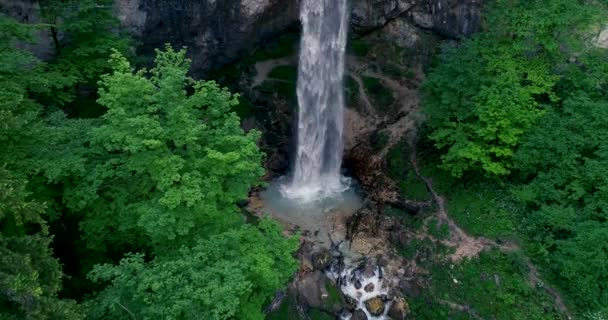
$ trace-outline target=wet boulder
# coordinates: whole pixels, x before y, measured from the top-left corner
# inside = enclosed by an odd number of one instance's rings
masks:
[[[396,320],[401,320],[406,319],[407,314],[409,313],[409,306],[407,302],[404,298],[396,298],[391,305],[390,309],[389,307],[388,315],[391,319]]]
[[[354,311],[352,315],[351,320],[368,320],[368,318],[366,314],[363,310],[359,309],[358,309]]]
[[[380,316],[384,313],[385,309],[385,305],[381,298],[379,297],[375,297],[365,301],[365,305],[366,309],[370,312],[371,315],[376,316]]]

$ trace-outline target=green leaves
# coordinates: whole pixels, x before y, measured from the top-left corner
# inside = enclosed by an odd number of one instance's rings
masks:
[[[186,76],[190,63],[185,56],[185,49],[177,52],[167,45],[165,51],[157,51],[156,67],[150,71],[135,72],[126,59],[116,52],[111,57],[113,72],[102,77],[99,103],[108,109],[99,126],[91,130],[87,175],[67,193],[68,202],[73,209],[85,211],[91,224],[113,225],[115,231],[125,236],[111,236],[94,228],[83,228],[94,246],[104,246],[107,241],[134,244],[131,233],[144,234],[148,237],[135,240],[135,244],[149,245],[149,239],[158,244],[177,239],[191,239],[197,233],[211,233],[223,230],[238,220],[236,202],[246,197],[250,187],[255,184],[263,173],[261,166],[262,155],[256,144],[260,133],[252,132],[246,134],[242,131],[238,117],[229,109],[237,103],[236,97],[212,82],[196,81]],[[189,86],[193,92],[187,93]]]
[[[430,136],[438,148],[444,152],[443,167],[457,177],[468,171],[480,171],[490,175],[505,176],[513,171],[513,155],[522,137],[544,113],[546,108],[559,102],[555,87],[567,68],[570,55],[579,55],[590,50],[584,36],[601,15],[601,6],[578,1],[555,0],[550,2],[542,1],[497,1],[493,3],[487,17],[489,29],[462,44],[457,48],[448,48],[443,52],[441,64],[431,72],[424,85],[424,108],[430,119],[429,123],[434,131]]]
[[[487,17],[489,29],[457,47],[445,50],[441,63],[429,76],[424,85],[424,105],[432,131],[430,137],[442,154],[442,166],[458,177],[468,173],[482,172],[491,176],[507,176],[519,184],[513,192],[528,209],[523,219],[530,242],[530,249],[581,311],[597,311],[608,302],[605,236],[608,225],[608,131],[608,58],[606,50],[595,48],[592,43],[593,29],[606,22],[607,11],[606,2],[561,0],[541,1],[498,1],[492,3]]]
[[[261,306],[271,298],[277,288],[283,286],[297,268],[297,262],[290,256],[299,246],[296,238],[284,239],[277,224],[264,219],[258,228],[248,225],[213,236],[205,240],[200,240],[192,247],[183,247],[175,252],[164,255],[146,263],[142,254],[129,255],[116,266],[108,265],[97,266],[89,276],[96,281],[111,281],[111,285],[89,304],[92,318],[130,319],[132,313],[139,319],[233,319],[264,319]]]

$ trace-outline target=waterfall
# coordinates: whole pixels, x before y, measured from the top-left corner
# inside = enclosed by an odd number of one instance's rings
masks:
[[[300,46],[300,51],[297,86],[298,109],[297,144],[293,175],[290,181],[282,187],[281,191],[285,197],[307,201],[326,198],[342,192],[348,188],[348,180],[340,174],[343,149],[342,139],[344,99],[343,84],[345,49],[347,38],[348,18],[349,14],[347,0],[302,0],[301,7],[302,36]]]

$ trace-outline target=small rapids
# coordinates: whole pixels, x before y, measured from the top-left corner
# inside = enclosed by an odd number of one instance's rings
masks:
[[[337,283],[342,293],[356,302],[356,309],[362,310],[366,315],[369,320],[384,320],[391,306],[393,297],[391,297],[387,279],[386,280],[383,268],[369,259],[356,262],[346,260],[332,264],[326,274]],[[382,305],[382,312],[374,316],[366,305],[366,301],[371,301],[375,300]],[[341,315],[340,320],[348,320],[352,318],[352,313],[347,312]]]

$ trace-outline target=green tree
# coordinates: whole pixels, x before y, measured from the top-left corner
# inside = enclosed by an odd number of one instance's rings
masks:
[[[492,3],[488,12],[488,30],[454,48],[446,48],[441,57],[441,62],[431,73],[424,84],[424,109],[428,116],[432,132],[430,137],[443,152],[443,167],[459,177],[466,171],[479,171],[494,175],[507,175],[513,170],[513,155],[522,137],[542,115],[547,107],[558,102],[554,87],[567,67],[572,55],[580,55],[586,51],[592,35],[591,30],[602,15],[603,6],[593,1],[554,0],[550,1],[508,1],[500,0]]]
[[[0,167],[0,313],[3,319],[83,319],[82,312],[74,301],[58,299],[57,295],[61,287],[61,280],[63,275],[60,264],[53,256],[49,247],[51,239],[48,234],[48,229],[44,220],[45,205],[29,199],[30,195],[26,188],[26,180]]]
[[[31,40],[31,31],[36,27],[20,24],[0,14],[0,150],[0,245],[0,311],[3,319],[82,319],[80,308],[72,301],[57,298],[63,274],[60,265],[50,249],[51,239],[45,219],[48,212],[45,204],[35,199],[28,189],[28,180],[36,173],[56,177],[62,175],[67,167],[71,167],[76,163],[66,164],[74,158],[64,156],[64,148],[54,148],[65,137],[67,127],[71,127],[60,114],[52,114],[53,121],[47,122],[41,116],[41,108],[32,96],[47,95],[71,82],[60,74],[48,71],[48,66],[34,58],[31,53],[18,48],[17,43]]]
[[[516,190],[519,198],[526,202],[531,210],[527,218],[528,229],[534,242],[535,254],[547,264],[582,309],[593,310],[608,305],[608,230],[608,132],[606,125],[608,120],[608,54],[605,50],[579,59],[580,67],[573,68],[560,84],[560,93],[564,95],[563,104],[554,108],[524,137],[520,148],[515,156],[516,165],[530,181]]]
[[[43,19],[50,29],[55,49],[55,55],[54,64],[59,71],[66,75],[73,75],[79,83],[94,85],[101,75],[109,70],[108,58],[113,48],[126,54],[130,42],[129,38],[120,34],[119,23],[113,12],[114,1],[110,0],[38,0]]]
[[[263,220],[257,228],[248,224],[197,242],[193,247],[185,247],[147,262],[141,254],[128,255],[118,266],[106,265],[97,266],[89,276],[96,281],[111,281],[110,285],[94,300],[89,303],[91,319],[130,319],[134,317],[138,319],[265,319],[262,311],[263,305],[271,299],[277,289],[285,285],[297,268],[297,262],[291,255],[299,246],[296,238],[285,239],[281,234],[279,226],[269,220]]]
[[[237,201],[245,199],[251,186],[257,183],[263,172],[261,165],[262,155],[256,144],[260,134],[254,130],[246,134],[241,130],[239,118],[230,109],[238,103],[237,98],[213,82],[196,81],[186,76],[190,63],[185,57],[185,50],[176,52],[167,45],[166,51],[157,51],[156,67],[148,72],[144,70],[135,72],[124,57],[116,51],[112,56],[113,73],[102,77],[99,103],[108,109],[100,125],[90,132],[89,159],[85,175],[73,184],[65,194],[69,208],[86,213],[82,226],[91,246],[101,248],[108,244],[116,245],[127,244],[146,248],[148,244],[161,245],[176,240],[187,241],[196,235],[218,232],[239,223]]]
[[[97,118],[105,111],[103,107],[96,103],[97,95],[96,85],[101,75],[111,70],[107,60],[114,48],[125,54],[130,52],[131,39],[121,31],[118,20],[114,13],[114,0],[45,0],[38,2],[43,23],[39,26],[48,28],[55,48],[52,56],[49,60],[49,69],[72,81],[69,85],[63,87],[61,91],[55,90],[52,95],[39,99],[46,106],[59,106],[73,118]]]

